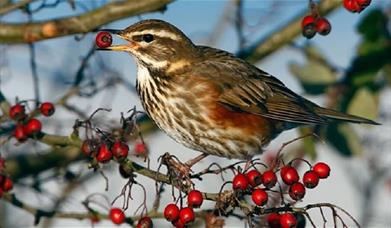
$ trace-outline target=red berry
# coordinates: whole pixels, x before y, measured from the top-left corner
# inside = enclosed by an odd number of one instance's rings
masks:
[[[185,207],[180,210],[179,219],[183,224],[187,224],[193,222],[195,219],[195,215],[193,209],[189,207]]]
[[[343,2],[343,6],[349,11],[354,13],[356,12],[360,12],[362,10],[359,4],[358,4],[357,0],[344,0]]]
[[[277,181],[277,177],[275,173],[271,170],[267,170],[269,171],[265,171],[262,175],[262,181],[263,185],[267,188],[271,188],[274,187]]]
[[[0,189],[2,185],[4,180],[6,179],[6,177],[0,174]]]
[[[100,146],[96,159],[99,161],[97,162],[105,163],[111,160],[112,156],[112,154],[108,148],[106,144],[102,143]]]
[[[310,170],[305,173],[303,177],[303,182],[305,186],[306,187],[311,189],[314,188],[318,185],[319,181],[319,177],[317,173],[313,171]]]
[[[12,106],[9,111],[9,115],[11,119],[16,120],[20,120],[24,118],[25,116],[25,107],[23,105],[19,104],[16,104]]]
[[[296,217],[291,213],[285,213],[280,215],[280,224],[281,228],[291,228],[296,226],[297,222]]]
[[[191,190],[188,195],[187,198],[188,206],[191,207],[196,208],[200,207],[203,202],[203,196],[201,192],[197,190]]]
[[[100,218],[98,214],[94,213],[91,213],[89,218],[92,224],[94,224],[99,223],[101,219]]]
[[[12,190],[13,186],[13,182],[12,181],[9,177],[5,177],[4,179],[1,187],[3,191],[7,192],[11,190]]]
[[[138,155],[144,156],[148,154],[148,148],[146,144],[142,142],[138,142],[140,143],[136,143],[134,147],[135,154]]]
[[[45,102],[40,105],[40,110],[41,114],[48,117],[49,116],[53,115],[55,111],[55,106],[50,102]]]
[[[246,173],[247,178],[249,183],[252,187],[255,187],[261,184],[262,182],[262,176],[260,172],[255,169],[253,169]]]
[[[359,4],[358,5],[362,7],[362,9],[370,5],[371,1],[372,0],[357,0],[355,1]]]
[[[30,136],[36,134],[40,132],[42,128],[42,124],[41,123],[38,119],[33,118],[31,119],[30,119],[24,127],[24,130],[26,134]]]
[[[266,219],[269,226],[269,227],[274,228],[279,228],[280,226],[280,218],[281,216],[277,213],[270,213],[267,217]]]
[[[239,190],[246,190],[248,188],[249,184],[248,180],[246,176],[247,175],[245,175],[241,173],[240,173],[236,175],[233,180],[233,189],[237,190],[241,189]]]
[[[109,213],[109,217],[113,223],[118,224],[122,224],[125,220],[125,215],[123,211],[121,210],[123,209],[117,208],[111,208]]]
[[[153,223],[151,218],[147,216],[146,216],[142,218],[138,221],[138,222],[136,226],[136,228],[151,228],[153,227]]]
[[[308,25],[310,24],[314,24],[316,20],[316,18],[315,17],[311,15],[309,15],[305,16],[302,20],[301,24],[302,28],[303,28]]]
[[[282,177],[283,182],[288,185],[291,185],[299,180],[299,176],[298,173],[295,168],[289,165],[285,165],[287,166],[282,167],[280,171],[281,179]]]
[[[4,168],[5,170],[5,159],[4,158],[0,156],[0,173]]]
[[[309,39],[313,38],[316,34],[316,28],[314,24],[309,24],[305,26],[302,29],[302,35],[308,39]]]
[[[93,140],[92,140],[86,139],[88,140],[84,140],[82,145],[81,150],[86,156],[90,156],[94,150],[94,145]]]
[[[268,200],[268,196],[267,192],[263,189],[255,189],[252,193],[252,199],[254,203],[258,206],[262,206],[266,204]]]
[[[184,228],[185,226],[184,222],[183,224],[182,221],[180,219],[176,219],[178,220],[172,221],[172,225],[176,228]]]
[[[179,217],[179,213],[180,211],[177,205],[173,203],[171,203],[166,206],[164,210],[164,217],[169,221],[176,221]]]
[[[24,142],[28,137],[25,131],[25,129],[23,125],[17,125],[15,128],[14,132],[13,134],[16,139],[20,142]]]
[[[293,184],[292,184],[289,189],[289,193],[290,197],[294,200],[299,200],[303,198],[305,194],[306,191],[304,185],[302,183],[298,182],[297,182]]]
[[[113,145],[111,149],[113,156],[117,158],[117,159],[126,158],[128,155],[129,148],[128,145],[119,141],[116,141]]]
[[[331,30],[331,25],[329,21],[325,18],[321,18],[317,20],[316,25],[316,30],[319,34],[324,36],[329,34]]]
[[[103,32],[99,32],[96,36],[96,45],[100,48],[106,48],[110,46],[111,46],[112,42],[112,37],[110,33],[109,32],[101,31]]]
[[[320,179],[324,179],[328,177],[330,174],[330,168],[327,164],[322,162],[320,162],[316,163],[313,167],[313,171],[317,173]]]

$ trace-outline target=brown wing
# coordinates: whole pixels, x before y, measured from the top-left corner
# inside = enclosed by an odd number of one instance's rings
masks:
[[[327,120],[316,114],[314,109],[317,105],[296,94],[290,90],[280,81],[267,73],[262,71],[250,64],[226,52],[208,47],[199,47],[203,49],[204,59],[197,64],[194,68],[197,75],[201,75],[215,81],[222,91],[219,101],[224,104],[236,110],[248,112],[256,114],[276,120],[304,124],[319,124],[326,123]]]

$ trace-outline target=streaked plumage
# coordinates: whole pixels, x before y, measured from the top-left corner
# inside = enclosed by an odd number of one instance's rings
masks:
[[[158,126],[172,138],[190,148],[209,154],[227,157],[247,159],[258,153],[262,153],[262,147],[267,144],[282,131],[304,124],[325,124],[332,120],[339,120],[359,123],[376,124],[375,122],[359,117],[338,112],[333,110],[322,108],[291,91],[279,80],[267,73],[225,51],[203,46],[194,45],[181,31],[169,23],[158,20],[146,20],[137,23],[121,31],[110,30],[129,42],[129,45],[117,45],[109,49],[127,51],[136,57],[138,68],[137,89],[145,110]]]

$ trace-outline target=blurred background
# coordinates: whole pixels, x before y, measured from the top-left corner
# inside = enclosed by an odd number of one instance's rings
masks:
[[[44,132],[55,135],[70,136],[76,119],[84,120],[98,108],[109,108],[111,112],[99,112],[92,121],[95,126],[104,130],[120,127],[120,117],[135,106],[141,111],[141,106],[135,90],[136,68],[134,60],[127,53],[95,52],[95,36],[98,28],[122,29],[143,19],[154,18],[162,19],[175,25],[191,38],[194,43],[216,47],[236,54],[278,78],[294,91],[319,104],[372,119],[383,124],[379,126],[336,124],[317,130],[322,140],[308,138],[290,145],[283,151],[290,157],[303,157],[312,162],[321,161],[327,162],[332,169],[330,178],[321,182],[318,188],[309,191],[299,206],[315,203],[328,202],[342,207],[360,222],[363,227],[391,227],[391,37],[391,2],[386,0],[376,0],[360,14],[349,12],[341,6],[341,0],[330,0],[318,1],[320,15],[327,18],[333,27],[331,33],[326,36],[317,35],[309,41],[301,35],[300,19],[309,13],[307,0],[231,0],[131,1],[75,0],[42,0],[22,1],[0,0],[0,92],[12,105],[18,100],[27,100],[30,108],[34,110],[35,100],[52,102],[56,104],[56,113],[50,118],[41,118]],[[88,169],[88,164],[78,157],[56,155],[55,147],[35,140],[19,143],[11,137],[13,126],[3,112],[0,121],[0,155],[6,159],[8,172],[14,182],[13,192],[19,200],[35,209],[81,213],[87,213],[81,202],[94,193],[104,194],[110,202],[119,194],[127,181],[118,174],[118,165],[113,162],[101,168],[108,180],[109,191],[105,191],[106,180],[98,173]],[[150,168],[157,170],[159,156],[166,152],[174,154],[182,161],[195,157],[199,153],[183,147],[161,132],[144,116],[140,114],[139,123],[145,143],[149,149]],[[36,217],[28,210],[19,208],[0,198],[0,227],[31,227]],[[302,128],[283,133],[267,147],[264,155],[256,156],[266,163],[270,161],[283,143],[311,129]],[[90,219],[53,218],[42,218],[38,227],[74,227],[91,226]],[[67,29],[59,31],[48,28],[47,37],[43,36],[45,22],[84,14],[89,20],[78,17],[84,24],[59,24]],[[219,176],[211,175],[195,183],[198,189],[207,192],[218,192],[224,182]],[[152,208],[155,193],[155,181],[139,175],[136,180],[148,189],[145,196],[147,208]],[[132,197],[126,215],[131,217],[144,198],[144,192],[137,186],[132,189]],[[193,168],[199,172],[215,161],[222,166],[231,164],[236,161],[215,157],[208,157]],[[225,220],[226,227],[244,227],[246,221],[231,217]],[[160,202],[161,209],[172,200],[170,187],[166,187]],[[115,4],[136,8],[126,12],[114,11],[114,18],[109,12]],[[323,220],[318,210],[309,212],[316,224],[323,227]],[[157,227],[168,227],[168,223],[162,219],[153,221]],[[114,225],[109,221],[103,220],[93,226],[109,227]],[[129,139],[129,144],[132,149],[141,139],[136,136]],[[143,158],[131,155],[130,159],[146,166]],[[331,212],[325,210],[328,226],[332,226]],[[213,202],[207,202],[202,208],[213,208]],[[351,220],[344,218],[348,227],[355,226]],[[298,164],[298,168],[303,172],[308,168],[303,164]],[[97,9],[107,13],[94,17]],[[194,227],[204,227],[203,222],[199,220]],[[30,23],[42,23],[39,30]],[[96,200],[104,204],[102,197],[98,195]],[[226,173],[226,180],[232,178],[231,173]],[[115,205],[122,206],[122,201],[118,200]],[[122,42],[115,39],[114,43]]]

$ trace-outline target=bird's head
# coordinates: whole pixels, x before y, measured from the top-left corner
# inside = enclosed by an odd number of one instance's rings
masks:
[[[113,45],[104,49],[104,50],[123,51],[130,53],[137,59],[138,63],[150,68],[164,68],[175,62],[182,61],[193,57],[193,53],[195,53],[195,46],[185,34],[177,28],[167,22],[160,20],[144,20],[130,26],[123,30],[113,30],[109,29],[104,31],[112,33],[127,41],[127,44],[119,45]]]

